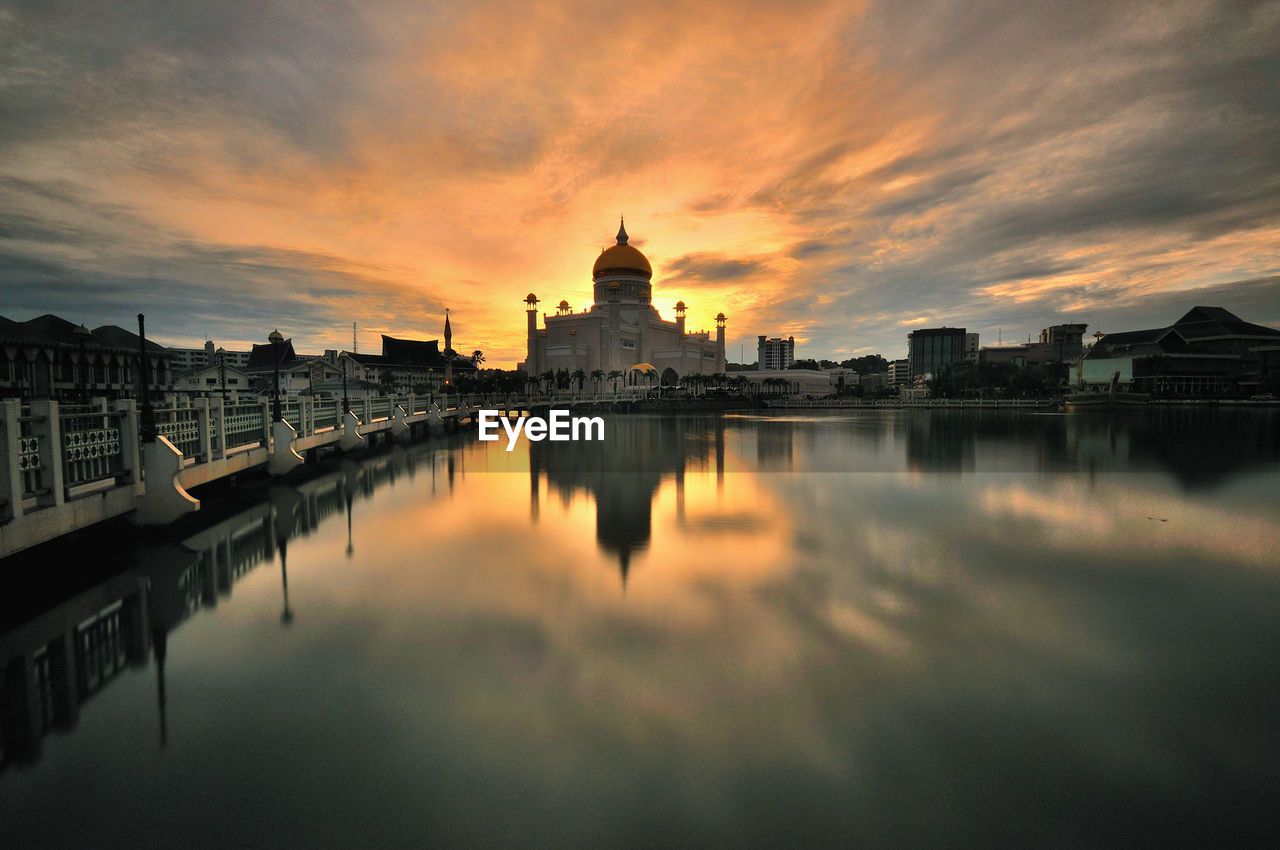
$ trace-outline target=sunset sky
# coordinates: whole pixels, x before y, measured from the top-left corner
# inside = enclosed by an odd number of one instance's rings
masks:
[[[1167,325],[1196,303],[1225,306],[1248,320],[1280,327],[1280,2],[723,2],[631,2],[157,0],[127,3],[0,2],[0,314],[16,321],[51,312],[76,322],[136,327],[135,313],[146,312],[149,335],[166,344],[246,347],[277,327],[304,353],[350,347],[354,320],[361,350],[377,351],[379,334],[434,339],[451,307],[456,348],[484,350],[489,366],[509,368],[524,355],[524,294],[581,308],[591,302],[590,267],[625,215],[632,241],[654,264],[654,305],[669,320],[676,300],[688,301],[690,328],[711,328],[717,311],[729,315],[729,359],[753,361],[756,334],[796,336],[798,357],[903,356],[913,326],[965,326],[986,344],[1023,339],[1047,325],[1072,320],[1104,332]]]

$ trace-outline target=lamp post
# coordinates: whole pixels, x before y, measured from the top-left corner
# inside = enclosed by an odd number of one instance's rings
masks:
[[[80,324],[73,332],[79,341],[80,357],[80,368],[81,400],[82,404],[88,404],[89,398],[87,377],[85,371],[87,366],[86,353],[86,344],[92,333],[84,324]]]
[[[284,338],[276,328],[268,337],[273,347],[274,381],[273,421],[278,422],[282,420],[280,393],[280,385],[279,372],[280,362],[279,347]]]
[[[344,416],[350,412],[347,378],[347,371],[350,361],[348,354],[344,351],[339,355],[339,359],[342,369],[343,395],[343,414]]]
[[[141,313],[137,315],[138,323],[139,353],[139,380],[141,385],[139,391],[142,401],[139,426],[140,436],[143,443],[154,443],[158,433],[149,390],[150,380],[149,360],[146,347],[145,326],[145,316]]]
[[[226,382],[225,359],[226,352],[224,348],[219,347],[216,352],[216,356],[218,364],[222,401],[225,406],[226,401]]]

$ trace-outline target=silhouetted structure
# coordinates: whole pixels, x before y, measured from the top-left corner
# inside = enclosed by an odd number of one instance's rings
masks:
[[[86,335],[76,332],[81,326],[51,314],[16,323],[0,316],[0,397],[78,401],[87,396],[115,399],[140,398],[140,376],[139,336],[114,325],[99,326]],[[168,390],[172,374],[171,355],[166,348],[149,341],[146,345],[150,370],[150,387],[154,393]]]
[[[1108,385],[1113,374],[1119,374],[1119,387],[1168,396],[1224,396],[1254,392],[1268,375],[1264,375],[1264,365],[1272,362],[1267,353],[1280,343],[1280,330],[1246,322],[1223,308],[1196,306],[1169,327],[1107,334],[1100,338],[1082,362],[1078,382],[1088,387]]]
[[[533,377],[562,370],[568,375],[578,370],[626,373],[638,364],[653,364],[662,385],[674,385],[682,375],[723,373],[725,366],[724,346],[726,319],[723,313],[717,314],[715,338],[705,331],[685,333],[685,302],[675,304],[675,322],[664,321],[652,304],[652,267],[644,254],[632,245],[621,221],[615,245],[609,246],[598,257],[592,269],[594,301],[590,309],[575,313],[566,299],[560,302],[554,316],[543,314],[544,330],[537,329],[537,296],[531,292],[525,299],[527,314],[527,358],[517,368]]]

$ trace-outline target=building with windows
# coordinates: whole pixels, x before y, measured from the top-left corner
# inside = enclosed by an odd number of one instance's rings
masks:
[[[1083,334],[1087,328],[1087,324],[1061,324],[1042,329],[1040,333],[1039,343],[1049,345],[1049,358],[1055,361],[1063,362],[1080,357],[1083,351]]]
[[[171,347],[172,367],[176,374],[190,371],[217,364],[218,360],[218,349],[213,341],[206,341],[204,348],[183,348]],[[242,369],[248,366],[250,351],[233,351],[222,349],[222,358],[226,366]]]
[[[1010,345],[984,347],[980,351],[980,362],[987,364],[1008,364],[1020,369],[1043,365],[1054,361],[1052,354],[1052,347],[1049,343],[1037,342],[1029,342]]]
[[[188,397],[223,397],[230,402],[236,400],[243,394],[250,394],[254,384],[249,373],[233,366],[216,364],[201,367],[184,372],[175,373],[174,390],[178,395]]]
[[[908,334],[908,364],[909,380],[913,381],[936,373],[943,367],[951,363],[965,360],[967,355],[967,336],[965,328],[943,328],[917,329]]]
[[[758,343],[757,369],[761,371],[789,369],[795,361],[794,350],[795,346],[794,337],[770,339],[763,335],[759,335]]]
[[[965,360],[976,363],[979,361],[979,334],[975,332],[965,333]]]
[[[1165,396],[1201,396],[1248,395],[1256,391],[1266,378],[1267,351],[1280,344],[1280,330],[1247,322],[1222,308],[1196,306],[1169,327],[1107,334],[1100,337],[1072,374],[1072,384],[1089,388],[1106,388],[1115,376],[1118,387]]]
[[[16,322],[0,317],[0,397],[65,401],[101,397],[112,399],[140,398],[141,375],[139,337],[113,324],[92,329],[50,314],[22,322]],[[173,372],[169,350],[149,340],[146,344],[148,385],[152,394],[169,391]]]
[[[888,384],[895,386],[907,384],[909,381],[909,359],[900,359],[889,362],[888,371]]]
[[[675,303],[675,322],[664,321],[652,304],[652,267],[643,253],[631,245],[624,225],[620,225],[615,244],[601,252],[592,269],[594,301],[588,309],[576,313],[564,299],[560,302],[554,315],[543,314],[543,328],[538,328],[538,298],[531,292],[525,300],[527,315],[527,357],[517,367],[530,376],[540,376],[548,372],[567,376],[577,371],[631,374],[634,369],[657,371],[661,385],[674,386],[683,375],[712,374],[725,371],[725,314],[717,315],[715,336],[706,331],[686,332],[684,301]]]
[[[252,383],[252,391],[270,396],[274,394],[276,381],[278,375],[280,396],[285,399],[295,399],[302,395],[311,395],[314,387],[327,381],[340,379],[342,374],[338,367],[319,356],[301,356],[296,354],[291,339],[284,339],[278,344],[254,344],[248,366],[243,370]]]

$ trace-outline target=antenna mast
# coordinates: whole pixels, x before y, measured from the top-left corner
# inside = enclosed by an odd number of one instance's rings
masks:
[[[358,353],[357,328],[357,324],[353,320],[352,327],[352,343],[353,341],[352,353]]]

